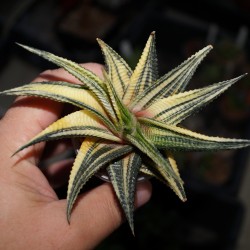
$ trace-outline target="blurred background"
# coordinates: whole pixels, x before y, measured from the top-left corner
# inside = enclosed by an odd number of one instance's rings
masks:
[[[41,71],[55,66],[42,59],[27,52],[17,46],[15,42],[23,43],[41,49],[49,51],[80,63],[92,61],[103,63],[102,55],[96,41],[97,37],[101,38],[117,51],[134,67],[150,33],[155,30],[160,74],[166,73],[194,53],[208,44],[212,44],[214,48],[197,71],[188,88],[196,88],[231,78],[250,71],[249,53],[250,47],[249,31],[250,25],[250,0],[205,0],[201,1],[157,0],[46,0],[9,0],[0,2],[0,90],[6,89],[29,82]],[[135,214],[135,238],[131,234],[129,227],[125,224],[102,243],[97,250],[114,249],[120,250],[132,248],[139,249],[196,250],[197,249],[244,250],[250,249],[250,168],[249,150],[224,151],[215,153],[184,153],[176,156],[186,186],[188,201],[182,204],[171,190],[153,180],[153,199]],[[185,121],[183,125],[195,131],[210,135],[250,139],[250,79],[248,75],[199,113]],[[12,102],[12,98],[0,96],[0,113],[3,114]],[[57,190],[61,197],[65,197],[65,187]]]

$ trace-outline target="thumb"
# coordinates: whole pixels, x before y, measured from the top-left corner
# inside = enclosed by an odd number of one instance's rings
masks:
[[[71,215],[70,227],[73,232],[72,237],[72,241],[79,246],[84,244],[85,249],[93,249],[97,245],[105,238],[121,225],[124,218],[122,211],[113,191],[112,187],[108,182],[102,185],[80,196],[79,196]],[[152,187],[149,181],[138,182],[135,198],[135,209],[141,206],[144,204],[150,199]]]

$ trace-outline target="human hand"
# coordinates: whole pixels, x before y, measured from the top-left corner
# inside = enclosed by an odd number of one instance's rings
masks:
[[[66,199],[59,200],[49,181],[55,179],[55,169],[64,169],[70,162],[65,161],[59,165],[49,167],[46,171],[46,176],[37,166],[43,155],[46,143],[40,143],[30,147],[22,151],[13,157],[10,156],[20,147],[58,118],[63,111],[63,104],[45,99],[29,97],[17,98],[0,122],[0,199],[1,203],[0,210],[0,225],[1,229],[0,242],[0,249],[10,250],[19,249],[54,249],[92,249],[120,225],[123,220],[123,216],[110,184],[105,183],[86,193],[80,195],[74,207],[69,225],[66,218]],[[54,80],[62,80],[74,83],[78,83],[76,79],[61,69],[56,70],[47,71],[40,75],[35,81]],[[135,203],[135,207],[139,207],[149,200],[151,193],[151,187],[149,182],[142,182],[138,184]],[[101,66],[96,64],[86,64],[83,66],[101,76]],[[54,147],[53,151],[58,152],[65,148],[64,144],[58,141],[58,145]]]

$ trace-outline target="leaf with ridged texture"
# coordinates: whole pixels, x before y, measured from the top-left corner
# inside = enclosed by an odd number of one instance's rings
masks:
[[[122,57],[109,46],[104,42],[100,39],[97,39],[98,42],[102,50],[105,59],[105,63],[106,65],[109,78],[113,85],[117,94],[121,100],[125,92],[125,90],[130,81],[130,76],[132,75],[132,71],[128,65]]]
[[[121,160],[109,165],[107,168],[108,173],[113,186],[117,196],[125,214],[128,221],[131,229],[134,235],[133,211],[134,213],[134,201],[136,185],[138,172],[141,165],[141,157],[135,153],[131,153],[127,156],[126,156]]]
[[[158,67],[158,61],[156,47],[155,36],[155,32],[152,32],[151,34],[153,33],[153,41],[151,43],[150,54],[148,58],[149,58],[150,62],[151,66],[150,64],[151,69],[150,76],[149,75],[150,80],[145,84],[144,89],[151,85],[159,78]]]
[[[67,138],[78,137],[82,137],[87,136],[100,138],[116,142],[121,142],[121,139],[117,137],[108,130],[92,113],[87,110],[80,110],[63,117],[50,125],[30,141],[15,152],[15,154],[23,149],[40,142],[55,139]]]
[[[168,159],[164,159],[164,158],[158,149],[147,139],[145,137],[141,132],[139,128],[137,126],[136,130],[133,135],[129,133],[126,137],[129,142],[140,150],[150,158],[155,164],[156,165],[154,165],[157,170],[168,183],[169,185],[181,200],[184,201],[186,200],[186,197],[182,182],[182,181],[179,176],[177,176],[171,167],[169,162]]]
[[[184,183],[179,174],[178,168],[176,172],[176,170],[177,166],[175,161],[173,158],[169,157],[168,157],[164,160],[168,163],[167,164],[171,170],[172,174],[173,172],[177,178],[176,177],[172,179],[166,178],[166,176],[162,174],[162,167],[159,165],[155,165],[155,167],[151,169],[151,171],[157,179],[161,181],[163,183],[171,188],[184,203],[187,199],[186,200],[186,195],[183,187]]]
[[[233,84],[239,80],[246,75],[243,75],[236,78],[226,81],[211,85],[207,87],[181,93],[165,98],[159,100],[155,102],[150,106],[146,109],[140,112],[140,114],[144,114],[142,116],[148,117],[174,125],[179,123],[189,116],[196,112],[202,107],[206,105],[217,97],[226,90]]]
[[[69,222],[70,216],[73,205],[80,191],[83,186],[89,179],[91,177],[101,168],[105,165],[113,161],[122,156],[127,154],[132,151],[133,148],[129,145],[115,144],[103,141],[97,141],[94,139],[86,138],[83,142],[79,150],[77,155],[71,172],[68,186],[67,199],[67,218]]]
[[[240,77],[227,81],[221,82],[205,88],[184,92],[186,86],[200,63],[213,46],[208,46],[201,50],[164,76],[158,79],[157,59],[155,45],[155,35],[153,31],[147,42],[141,57],[134,71],[131,70],[125,61],[115,51],[102,41],[98,40],[105,58],[106,66],[103,80],[92,72],[75,63],[47,52],[21,45],[28,50],[50,61],[63,68],[82,82],[83,86],[62,82],[50,82],[34,83],[2,92],[0,94],[37,96],[68,103],[77,106],[80,110],[60,119],[41,132],[29,142],[16,152],[41,141],[71,137],[78,137],[81,142],[81,146],[76,157],[70,177],[67,198],[67,217],[69,221],[72,208],[82,186],[96,173],[100,170],[107,170],[122,208],[127,218],[132,231],[134,231],[133,219],[134,201],[134,194],[137,176],[145,175],[155,177],[172,188],[182,201],[186,200],[183,184],[175,159],[171,153],[177,150],[199,151],[238,148],[250,146],[250,140],[233,139],[214,137],[200,134],[177,126],[183,120],[213,100],[234,83]]]
[[[159,172],[157,172],[157,170],[151,166],[145,165],[147,164],[142,164],[141,168],[140,169],[140,173],[141,173],[147,177],[150,178],[155,178],[160,181],[166,185],[170,186],[169,185],[169,183],[163,178]]]
[[[26,85],[1,92],[0,94],[10,95],[27,96],[36,96],[40,97],[47,98],[57,101],[71,104],[80,108],[87,109],[97,116],[111,129],[115,129],[113,124],[108,117],[105,112],[102,106],[89,90],[85,89],[85,87],[81,85],[64,82],[58,82],[32,82]]]
[[[155,174],[152,170],[151,166],[145,165],[147,164],[142,164],[140,169],[140,173],[147,175],[145,176],[153,177],[157,178],[157,174]]]
[[[170,150],[198,151],[212,151],[230,149],[234,149],[246,147],[250,146],[250,140],[237,139],[233,139],[217,137],[208,136],[185,129],[177,126],[171,125],[166,124],[162,122],[153,120],[149,118],[140,118],[141,127],[145,137],[149,140],[158,148]]]
[[[144,89],[151,85],[156,80],[158,76],[157,69],[157,59],[155,47],[155,32],[152,32],[146,44],[140,59],[130,79],[130,83],[127,88],[124,96],[123,100],[126,105],[130,103],[136,96],[143,92]]]
[[[145,90],[139,95],[136,98],[133,102],[133,109],[135,112],[147,107],[156,101],[160,98],[170,96],[182,92],[185,88],[200,63],[212,48],[212,46],[207,46],[185,61],[180,65],[165,75],[158,79],[155,83]]]
[[[17,44],[29,51],[40,56],[49,61],[50,61],[63,68],[83,83],[95,94],[106,110],[112,117],[115,117],[115,115],[112,108],[110,104],[106,93],[103,87],[103,81],[96,75],[92,72],[88,70],[76,63],[64,58],[60,57],[48,52],[40,50],[27,46],[21,44]]]
[[[128,109],[123,103],[116,92],[116,91],[112,83],[109,79],[105,71],[103,71],[103,74],[106,81],[105,81],[110,99],[112,103],[114,109],[119,121],[119,126],[121,134],[125,128],[126,129],[128,127],[130,128],[133,123],[134,117]]]
[[[140,169],[140,172],[149,176],[154,177],[158,179],[162,182],[168,185],[168,184],[165,179],[163,179],[161,175],[155,171],[154,172],[154,167],[152,166],[147,162],[147,164],[143,163]],[[177,164],[174,158],[172,153],[168,151],[166,151],[165,154],[168,159],[170,166],[177,176],[180,177],[180,175]]]
[[[167,158],[168,158],[170,164],[172,168],[176,175],[180,177],[180,175],[178,167],[176,162],[172,153],[168,151],[165,152]]]

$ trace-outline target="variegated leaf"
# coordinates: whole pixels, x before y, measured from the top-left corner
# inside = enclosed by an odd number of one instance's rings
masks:
[[[157,69],[157,59],[155,47],[155,32],[152,32],[147,42],[140,59],[131,77],[130,82],[130,83],[127,88],[123,99],[124,103],[127,105],[138,95],[143,92],[144,89],[151,85],[156,80],[158,76]]]
[[[145,164],[145,163],[141,165],[140,172],[141,173],[145,174],[146,176],[153,177],[158,179],[158,175],[163,181],[164,182],[165,180],[157,173],[153,172],[152,167],[147,164]]]
[[[109,78],[112,83],[115,90],[120,99],[122,99],[125,92],[125,90],[128,85],[130,81],[130,76],[132,75],[132,71],[123,58],[109,46],[104,42],[100,39],[97,39],[98,42],[102,50],[104,56]]]
[[[189,130],[179,127],[171,125],[165,124],[165,123],[148,118],[139,118],[142,125],[142,129],[145,136],[150,141],[158,148],[170,150],[201,151],[211,151],[227,149],[233,149],[245,147],[250,146],[250,140],[237,139],[233,139],[217,137],[208,136],[198,133],[193,132]]]
[[[133,118],[130,112],[127,108],[123,103],[117,93],[112,83],[109,79],[105,71],[103,71],[103,73],[109,96],[111,102],[119,121],[119,125],[121,132],[123,129],[125,125],[126,127],[126,124],[131,124]]]
[[[73,205],[80,190],[90,177],[103,167],[108,172],[116,193],[133,232],[134,231],[133,222],[134,194],[138,171],[157,178],[171,187],[181,200],[186,200],[183,184],[175,161],[171,152],[178,150],[192,150],[199,151],[237,148],[250,146],[250,140],[221,138],[204,135],[176,126],[180,122],[214,99],[241,77],[219,83],[205,88],[184,92],[186,86],[199,64],[211,49],[213,46],[208,46],[198,52],[172,71],[158,79],[156,50],[155,49],[155,35],[153,31],[147,42],[141,57],[134,71],[131,70],[125,61],[115,51],[102,41],[98,40],[105,58],[107,71],[104,75],[104,80],[100,79],[97,75],[73,62],[44,51],[21,45],[26,49],[50,61],[63,68],[82,82],[83,86],[62,82],[52,82],[34,83],[2,92],[0,94],[38,96],[72,104],[82,109],[60,119],[41,132],[29,142],[20,148],[17,152],[38,142],[67,137],[80,137],[81,146],[78,152],[70,177],[67,198],[67,218],[70,219],[70,215]]]
[[[68,186],[67,199],[67,217],[69,222],[70,216],[73,205],[80,191],[83,186],[89,179],[92,176],[102,167],[108,163],[109,163],[124,155],[125,155],[132,151],[132,147],[128,145],[117,144],[113,144],[108,142],[103,141],[89,138],[86,138],[83,142],[79,150],[77,155],[71,172]]]
[[[165,98],[159,100],[154,103],[146,109],[138,113],[142,116],[148,117],[170,124],[175,125],[179,123],[192,114],[198,111],[202,107],[206,105],[217,97],[227,89],[233,84],[243,77],[243,75],[236,78],[226,81],[221,82],[204,88],[194,90],[181,93]]]
[[[57,82],[33,82],[29,84],[23,86],[0,92],[0,94],[10,95],[27,96],[37,96],[51,99],[57,101],[71,104],[80,108],[89,110],[95,115],[101,119],[109,128],[114,130],[115,128],[113,124],[107,116],[105,111],[93,94],[82,85],[65,82],[55,81]]]
[[[176,175],[180,177],[180,175],[178,167],[173,155],[170,151],[166,151],[165,154],[168,159],[171,166],[171,167],[175,173]]]
[[[148,161],[147,164],[143,163],[140,169],[140,172],[149,176],[154,177],[158,179],[162,182],[168,185],[168,184],[165,179],[163,179],[161,175],[155,171],[154,170],[155,167],[152,166],[152,162],[151,165],[150,165]],[[168,151],[165,152],[166,157],[168,160],[170,164],[170,166],[177,176],[180,177],[180,175],[177,164],[174,158],[172,153]]]
[[[15,154],[23,149],[40,142],[55,139],[67,138],[78,137],[85,137],[83,136],[95,137],[104,139],[116,142],[121,142],[120,138],[117,137],[113,134],[91,113],[87,110],[80,110],[63,117],[50,125],[30,141],[19,149]]]
[[[110,104],[106,93],[104,89],[103,88],[103,81],[96,75],[92,72],[88,70],[76,63],[64,58],[60,57],[48,52],[40,50],[27,46],[21,44],[17,44],[31,52],[36,54],[50,61],[63,68],[83,83],[93,92],[109,114],[113,117],[115,116],[114,112]]]
[[[179,66],[174,69],[167,74],[160,78],[155,83],[138,95],[131,106],[135,112],[147,107],[156,101],[165,96],[170,96],[179,93],[183,91],[200,63],[212,48],[212,46],[207,46],[185,61]]]
[[[169,184],[169,185],[178,196],[181,200],[185,201],[186,197],[184,189],[182,183],[182,181],[179,176],[177,176],[170,165],[169,161],[163,157],[159,150],[147,139],[145,137],[141,132],[139,128],[138,127],[132,136],[132,134],[128,134],[127,136],[127,140],[150,158],[155,164],[156,165],[154,165],[157,170],[162,176]]]
[[[137,177],[141,164],[141,158],[138,154],[134,153],[130,153],[130,154],[126,156],[122,159],[109,165],[107,168],[108,174],[121,205],[128,221],[131,229],[134,234],[133,212],[134,210],[134,202]]]

